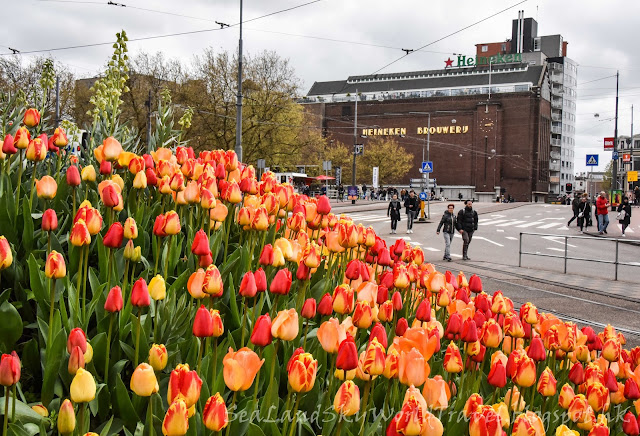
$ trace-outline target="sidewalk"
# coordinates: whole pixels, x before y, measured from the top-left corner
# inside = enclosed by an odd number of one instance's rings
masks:
[[[506,279],[514,277],[539,281],[565,288],[572,288],[578,290],[585,291],[604,296],[612,296],[635,302],[640,302],[640,288],[632,286],[630,286],[630,282],[622,281],[616,281],[609,279],[601,279],[579,275],[569,274],[565,274],[557,272],[513,266],[507,266],[495,263],[483,261],[473,261],[469,262],[457,262],[453,264],[466,272],[481,272],[485,275],[490,276],[495,274],[503,276]],[[448,269],[452,270],[456,268],[449,267]]]

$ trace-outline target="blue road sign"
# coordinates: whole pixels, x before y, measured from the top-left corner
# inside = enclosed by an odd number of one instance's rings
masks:
[[[618,151],[613,151],[612,154],[612,158],[613,160],[617,160],[619,157]]]
[[[598,166],[598,159],[599,155],[597,154],[587,154],[586,157],[586,166]]]
[[[421,171],[423,173],[432,173],[433,171],[433,162],[431,161],[424,161],[422,162]]]
[[[419,199],[422,201],[426,201],[427,199],[427,194],[425,192],[421,192],[419,195]]]

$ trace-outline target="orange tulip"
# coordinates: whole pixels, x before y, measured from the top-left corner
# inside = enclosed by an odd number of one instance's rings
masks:
[[[38,198],[41,198],[49,200],[53,199],[56,195],[57,191],[57,184],[54,178],[45,174],[41,179],[36,181],[36,191]]]
[[[445,371],[452,373],[460,373],[463,369],[463,364],[459,349],[452,340],[445,353],[443,364]]]
[[[360,397],[359,388],[355,385],[353,381],[349,380],[343,383],[339,388],[334,399],[334,409],[336,412],[345,416],[351,416],[357,413],[360,408]]]
[[[473,393],[467,400],[463,409],[464,417],[469,418],[473,414],[480,410],[483,403],[483,397],[476,393]]]
[[[187,290],[192,297],[196,299],[202,299],[207,295],[204,291],[203,287],[206,274],[203,268],[199,268],[196,272],[192,273],[187,283]]]
[[[349,285],[343,284],[336,287],[333,294],[333,310],[337,313],[344,315],[352,312],[354,303],[354,292]]]
[[[387,354],[385,361],[385,366],[383,376],[388,379],[397,378],[398,374],[399,354],[394,348],[390,348]]]
[[[601,355],[609,362],[615,362],[619,359],[621,351],[621,344],[617,338],[608,338],[604,343]]]
[[[224,285],[222,280],[221,275],[217,267],[212,263],[207,269],[203,278],[202,290],[207,294],[212,297],[218,297],[222,296],[224,289]],[[192,281],[192,286],[194,283]]]
[[[229,421],[227,408],[225,402],[219,393],[217,393],[208,399],[203,410],[203,421],[206,428],[217,433],[228,426]]]
[[[558,402],[560,406],[564,409],[568,409],[575,396],[573,388],[567,383],[561,389],[559,396]]]
[[[494,319],[488,319],[484,324],[481,329],[480,340],[483,345],[488,348],[497,348],[502,340],[503,337],[502,330],[498,324]]]
[[[337,318],[330,318],[329,320],[322,323],[318,329],[317,333],[317,337],[324,351],[331,354],[337,353],[340,343],[346,339],[346,332],[344,327],[339,322]]]
[[[379,342],[377,338],[373,338],[373,340],[369,342],[368,346],[365,352],[365,356],[362,370],[369,375],[379,375],[383,374],[385,367],[386,353],[383,345]]]
[[[355,326],[361,329],[368,329],[371,325],[373,320],[373,316],[371,306],[365,302],[361,301],[358,301],[355,306],[355,309],[353,315],[353,322]]]
[[[84,220],[80,219],[74,223],[70,233],[69,239],[71,244],[75,246],[82,246],[89,245],[91,241],[91,236]]]
[[[542,373],[539,379],[537,387],[538,392],[543,396],[546,397],[554,396],[556,392],[557,386],[557,382],[554,376],[552,371],[547,367]]]
[[[108,161],[113,161],[117,160],[119,156],[123,151],[122,145],[113,137],[107,137],[103,142],[103,147],[102,151],[104,158]]]
[[[310,353],[301,352],[297,354],[294,353],[287,366],[288,377],[289,383],[293,391],[300,393],[305,393],[310,391],[314,387],[318,367],[318,363]]]
[[[131,378],[130,385],[131,390],[139,396],[148,397],[154,393],[158,392],[159,388],[153,367],[146,363],[141,363],[134,371]]]
[[[570,403],[567,411],[569,418],[574,422],[582,421],[587,413],[587,409],[590,407],[585,397],[581,394],[576,394],[573,398]]]
[[[430,368],[428,363],[418,349],[412,348],[409,352],[402,351],[400,352],[398,362],[398,377],[400,382],[406,385],[410,385],[419,386],[423,385],[430,372]]]
[[[66,276],[66,266],[64,258],[61,253],[54,250],[52,250],[49,255],[45,264],[45,276],[49,278],[59,279]]]
[[[224,222],[228,214],[228,210],[226,206],[221,202],[216,202],[216,203],[213,208],[211,208],[210,213],[210,217],[213,221],[220,222]],[[204,191],[207,192],[209,191]]]
[[[13,257],[11,248],[7,240],[4,236],[0,236],[0,271],[7,268],[12,265]]]
[[[166,367],[168,360],[168,354],[166,348],[163,344],[153,344],[149,351],[149,363],[155,371],[162,371]]]
[[[230,347],[228,353],[223,359],[223,363],[224,367],[223,372],[225,383],[230,390],[235,391],[244,391],[250,388],[257,374],[264,362],[264,359],[260,360],[257,354],[248,348],[244,347],[235,352]]]
[[[163,421],[162,428],[163,434],[166,436],[182,436],[186,434],[189,426],[188,419],[189,412],[184,400],[180,399],[172,403],[171,403]]]
[[[190,370],[189,365],[187,364],[180,364],[171,372],[167,394],[167,401],[170,403],[174,402],[179,399],[184,400],[188,409],[192,406],[199,400],[202,383],[202,381],[195,370]]]
[[[25,111],[25,113],[23,118],[23,122],[26,126],[30,127],[34,127],[37,126],[40,122],[41,118],[40,114],[38,110],[34,108],[30,108]]]
[[[527,302],[521,307],[520,312],[522,320],[528,324],[537,324],[539,316],[536,306],[529,302]]]
[[[595,412],[607,411],[609,407],[610,401],[609,394],[609,390],[602,384],[597,382],[587,386],[586,395],[587,400],[589,404]]]
[[[433,378],[426,379],[423,389],[423,394],[429,408],[435,410],[446,410],[448,406],[448,402],[451,395],[448,385],[440,375],[438,375]],[[482,399],[480,396],[480,404],[482,404]]]
[[[536,369],[535,362],[530,358],[528,356],[524,356],[517,364],[517,368],[513,378],[514,383],[521,387],[529,387],[536,383]]]
[[[31,140],[27,147],[26,154],[26,158],[31,161],[37,162],[45,159],[47,151],[47,144],[43,142],[43,140],[39,137]]]
[[[392,300],[387,300],[379,306],[378,317],[381,322],[393,322],[394,309]]]
[[[405,399],[403,405],[396,422],[396,432],[405,435],[418,435],[422,434],[425,428],[426,422],[425,416],[426,412],[425,408],[421,405],[419,400],[413,395]]]
[[[502,436],[502,422],[501,418],[491,406],[480,406],[479,410],[471,415],[469,426],[469,436]]]
[[[518,415],[514,421],[512,435],[517,436],[545,436],[544,426],[542,420],[538,415],[531,411],[524,412],[526,413]]]
[[[294,339],[298,336],[299,331],[298,314],[295,308],[291,308],[291,309],[278,312],[277,316],[273,321],[271,329],[272,336],[286,341],[290,341]]]

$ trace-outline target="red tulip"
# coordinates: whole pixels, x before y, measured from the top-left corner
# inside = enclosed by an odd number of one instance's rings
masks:
[[[318,313],[322,316],[328,316],[332,314],[333,309],[333,305],[331,295],[327,292],[321,299],[319,304],[318,305],[317,309]]]
[[[408,328],[408,321],[403,317],[402,317],[398,319],[395,331],[396,336],[403,336],[406,331]]]
[[[474,274],[469,278],[469,290],[474,293],[478,294],[482,292],[482,283],[481,278]]]
[[[0,385],[5,386],[12,386],[16,384],[20,379],[21,373],[21,364],[17,354],[14,350],[11,354],[3,354],[0,359]]]
[[[143,307],[148,307],[150,304],[150,297],[146,281],[142,278],[140,278],[134,283],[131,295],[131,301],[132,305],[140,308]]]
[[[166,220],[164,214],[161,214],[156,217],[153,228],[153,234],[159,237],[164,237],[168,236],[164,229]]]
[[[431,319],[431,307],[430,303],[427,299],[423,299],[420,303],[416,311],[416,318],[421,321],[424,322],[429,322]]]
[[[100,174],[105,175],[110,175],[112,172],[112,163],[106,160],[103,160],[100,164],[99,170]]]
[[[488,381],[491,386],[499,388],[503,388],[506,384],[507,380],[506,375],[506,370],[504,365],[501,360],[496,360],[494,365],[491,366],[490,371],[488,377]]]
[[[190,370],[189,365],[187,364],[180,364],[171,372],[167,394],[167,399],[170,404],[179,398],[185,401],[188,409],[199,400],[202,383],[202,381],[195,370]]]
[[[257,346],[264,347],[272,343],[272,338],[271,329],[272,325],[271,320],[269,314],[265,314],[258,317],[254,326],[250,339],[251,343]]]
[[[106,299],[104,307],[106,311],[113,313],[118,312],[123,308],[123,301],[121,289],[119,286],[114,286],[110,291]]]
[[[103,245],[109,248],[115,249],[120,247],[122,243],[124,236],[124,228],[120,222],[114,222],[111,226],[105,235],[103,242]]]
[[[568,379],[576,385],[581,385],[584,381],[584,369],[581,363],[580,362],[576,362],[570,369]]]
[[[402,299],[402,297],[398,291],[397,291],[393,293],[392,298],[393,307],[395,311],[401,311],[403,306]]]
[[[628,400],[634,401],[640,398],[640,392],[637,384],[633,378],[628,378],[625,383],[624,392],[624,397]]]
[[[331,207],[330,202],[327,196],[323,195],[318,198],[317,207],[317,213],[321,215],[328,215],[331,211]]]
[[[622,425],[622,429],[625,434],[629,436],[636,436],[640,435],[640,431],[638,421],[632,412],[628,411],[624,416],[623,424]]]
[[[302,259],[299,263],[298,268],[296,272],[296,277],[297,279],[302,281],[309,280],[310,276],[311,270],[305,263]]]
[[[58,221],[57,216],[55,210],[51,209],[48,209],[43,213],[41,227],[43,231],[55,231],[58,227]]]
[[[379,284],[376,299],[377,305],[381,305],[389,299],[388,296],[388,289],[386,286],[380,285]]]
[[[527,355],[532,359],[537,362],[542,361],[546,359],[546,351],[542,340],[539,336],[535,336],[537,337],[532,338],[531,342],[527,351]]]
[[[79,346],[74,346],[70,355],[68,365],[68,373],[74,376],[79,368],[85,369],[85,360],[84,355]]]
[[[193,327],[192,331],[194,336],[201,338],[205,337],[209,337],[213,336],[213,321],[210,312],[206,309],[204,305],[200,305],[202,306],[197,310],[194,320]]]
[[[68,185],[74,187],[78,187],[81,183],[81,177],[78,168],[74,165],[70,165],[67,170],[66,173],[66,180]]]
[[[2,152],[9,155],[17,153],[17,148],[15,147],[15,143],[13,135],[7,134],[4,139],[2,147]]]
[[[263,269],[261,268],[257,268],[259,269],[255,271],[254,275],[256,287],[256,289],[258,293],[263,292],[265,292],[267,288],[267,282],[266,275]]]
[[[351,335],[347,334],[347,338],[340,343],[337,355],[336,362],[336,368],[347,371],[352,370],[357,368],[358,364],[358,355],[355,343]]]
[[[475,343],[478,339],[478,332],[475,321],[473,319],[469,319],[464,321],[462,328],[461,334],[461,338],[464,342],[469,343]]]
[[[315,317],[316,313],[316,300],[312,298],[306,299],[302,307],[301,313],[302,317],[306,318],[307,319],[311,319]]]
[[[286,268],[278,271],[275,276],[270,286],[270,292],[275,294],[286,295],[289,293],[292,282],[292,276],[290,271]]]
[[[70,354],[74,346],[79,346],[83,353],[85,353],[87,349],[87,341],[85,332],[80,328],[73,328],[69,334],[67,345],[67,350],[69,354]]]
[[[273,252],[273,248],[271,244],[268,244],[263,247],[259,260],[259,264],[262,265],[271,265],[273,262],[274,257]]]
[[[147,166],[146,170],[145,171],[145,175],[147,180],[147,184],[151,186],[156,186],[158,183],[157,177],[154,169]]]
[[[257,289],[256,284],[254,273],[249,271],[245,273],[241,281],[239,289],[239,294],[246,298],[250,298],[255,297],[257,293]]]
[[[387,333],[385,327],[381,323],[377,322],[371,330],[369,338],[369,344],[375,337],[379,343],[383,345],[386,350],[388,344],[387,337]]]
[[[202,256],[211,255],[211,252],[209,244],[209,240],[206,234],[202,228],[196,232],[191,248],[192,253],[198,256]]]

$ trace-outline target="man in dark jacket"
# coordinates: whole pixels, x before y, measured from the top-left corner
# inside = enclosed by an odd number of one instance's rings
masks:
[[[454,211],[454,204],[449,204],[446,211],[444,213],[437,228],[437,234],[439,234],[441,229],[443,230],[443,234],[445,242],[445,251],[444,255],[443,260],[451,261],[450,252],[451,241],[452,241],[455,233],[457,220]]]
[[[573,213],[573,217],[568,221],[567,226],[569,227],[572,222],[576,219],[577,219],[579,211],[578,210],[581,202],[580,197],[576,195],[573,200],[571,204]]]
[[[456,227],[462,236],[463,240],[463,260],[471,260],[467,255],[469,246],[474,232],[478,229],[478,216],[476,211],[472,207],[472,201],[468,199],[465,203],[465,208],[460,210],[458,213]]]
[[[415,191],[411,190],[406,198],[405,197],[404,205],[406,209],[407,219],[407,233],[413,233],[412,227],[414,218],[416,217],[419,210],[420,210],[418,197],[415,195]]]

